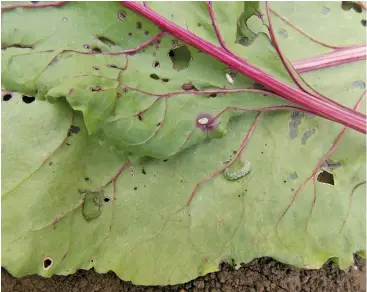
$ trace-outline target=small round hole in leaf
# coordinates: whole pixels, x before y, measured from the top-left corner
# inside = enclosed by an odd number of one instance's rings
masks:
[[[27,104],[29,104],[35,101],[35,97],[32,97],[23,95],[22,98],[23,102]]]
[[[6,94],[3,96],[3,101],[8,101],[13,97],[12,94],[8,94],[10,93]]]
[[[96,70],[100,70],[100,67],[98,66],[93,66],[93,69]]]
[[[84,44],[83,47],[85,49],[89,49],[91,47],[87,44]]]
[[[126,12],[125,11],[121,11],[119,12],[118,13],[118,19],[119,19],[123,21],[127,20],[126,19]]]
[[[157,61],[155,61],[152,63],[152,67],[155,68],[159,68],[160,67],[160,63]]]
[[[322,171],[322,172],[318,174],[317,180],[322,183],[331,184],[329,185],[334,185],[334,175],[326,171]]]
[[[155,80],[159,80],[161,78],[156,74],[151,74],[150,77],[151,78]]]
[[[123,92],[127,93],[128,92],[128,88],[126,87],[124,87],[123,90]]]
[[[167,82],[169,82],[169,79],[167,78],[162,78],[161,80],[166,83]]]
[[[214,98],[218,95],[214,93],[212,94],[210,94],[209,96],[210,98]]]
[[[146,30],[144,33],[145,36],[148,36],[149,34],[148,30],[147,32]]]
[[[364,19],[365,20],[361,20],[361,24],[365,27],[366,27],[366,20]]]
[[[137,22],[136,24],[136,28],[139,29],[143,28],[142,27],[142,23],[141,22]]]
[[[104,202],[109,202],[110,200],[110,198],[106,197],[104,198]]]
[[[63,17],[62,20],[63,22],[67,22],[69,20],[65,17]]]
[[[187,46],[183,46],[176,48],[169,51],[168,55],[171,60],[173,65],[173,69],[174,69],[178,71],[183,70],[189,67],[192,57],[191,53]]]
[[[43,262],[43,267],[46,271],[47,270],[52,266],[53,262],[53,260],[49,257],[48,257],[44,259]]]

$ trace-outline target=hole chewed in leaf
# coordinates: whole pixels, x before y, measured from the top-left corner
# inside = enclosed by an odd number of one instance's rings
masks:
[[[173,65],[173,69],[180,71],[185,69],[188,68],[192,59],[192,55],[187,46],[180,46],[180,47],[173,49],[169,51],[168,55],[171,60]]]
[[[142,27],[142,23],[141,22],[137,22],[136,24],[136,28],[139,29],[143,28]]]
[[[91,47],[87,44],[84,44],[83,47],[85,49],[89,49]]]
[[[169,82],[169,79],[167,78],[163,78],[161,79],[163,83],[164,81],[165,83]]]
[[[98,66],[93,66],[93,70],[100,70],[100,67]]]
[[[101,54],[102,52],[100,48],[94,47],[93,49],[92,47],[92,52],[95,54]]]
[[[114,64],[109,64],[105,65],[109,68],[111,68],[121,70],[125,70],[125,68],[119,66]]]
[[[161,78],[156,74],[151,74],[150,77],[151,78],[155,80],[159,80]]]
[[[52,258],[48,257],[46,257],[45,259],[44,257],[43,264],[43,268],[46,270],[50,269],[53,263],[53,262]]]
[[[366,20],[364,19],[365,20],[361,20],[361,24],[365,27],[366,27]]]
[[[352,1],[342,1],[341,6],[342,9],[346,11],[347,11],[351,10],[354,4]]]
[[[148,30],[147,32],[146,30],[144,33],[145,36],[148,36],[149,34]]]
[[[214,98],[218,95],[214,93],[213,93],[209,95],[210,98]]]
[[[110,198],[109,197],[105,197],[104,199],[104,203],[105,201],[106,203],[110,201]]]
[[[32,97],[23,95],[22,97],[22,101],[27,104],[29,104],[35,101],[35,97]]]
[[[103,88],[97,85],[97,86],[92,87],[91,86],[90,91],[94,92],[98,92],[103,91]]]
[[[132,33],[130,31],[128,34],[129,37],[132,37]]]
[[[116,43],[109,39],[103,36],[99,36],[98,38],[97,36],[97,39],[106,45],[110,47],[115,46],[116,44]]]
[[[152,63],[152,67],[155,68],[159,68],[160,67],[160,63],[157,61],[155,61]]]
[[[323,171],[318,174],[317,181],[321,182],[322,183],[333,185],[334,185],[334,175],[326,171]]]
[[[217,124],[212,115],[205,113],[200,113],[196,118],[196,127],[200,129],[205,132],[211,131],[216,129],[217,128]]]
[[[353,1],[342,1],[341,8],[345,11],[350,11],[352,8],[355,12],[359,13],[362,13],[362,9],[360,5],[357,3]]]
[[[2,101],[8,101],[13,97],[12,94],[8,93],[4,95],[3,95],[2,99],[4,100]]]
[[[119,20],[124,21],[126,20],[126,12],[124,11],[119,11],[117,16]]]
[[[69,20],[65,17],[63,17],[62,20],[63,22],[67,22]]]

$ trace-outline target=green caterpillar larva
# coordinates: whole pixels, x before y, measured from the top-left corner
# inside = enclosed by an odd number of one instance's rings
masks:
[[[238,171],[233,171],[233,172],[228,169],[230,168],[225,169],[224,173],[223,173],[225,178],[229,180],[236,180],[244,176],[248,173],[250,172],[251,168],[251,164],[249,161],[245,161],[244,166]]]

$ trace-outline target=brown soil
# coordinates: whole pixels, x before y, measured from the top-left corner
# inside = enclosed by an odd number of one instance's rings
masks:
[[[93,271],[80,271],[73,275],[67,276],[57,276],[47,279],[37,276],[30,276],[19,279],[13,278],[3,268],[2,273],[2,292],[34,292],[38,291],[57,292],[105,292],[146,291],[153,292],[160,291],[197,292],[201,291],[210,292],[230,292],[234,291],[255,292],[283,292],[287,291],[296,292],[359,292],[366,291],[365,260],[356,257],[355,266],[344,271],[340,270],[329,260],[321,270],[309,270],[297,269],[280,263],[269,258],[256,259],[237,270],[233,270],[229,265],[223,265],[220,272],[213,273],[181,285],[158,287],[151,287],[137,286],[119,279],[114,273],[98,274]]]

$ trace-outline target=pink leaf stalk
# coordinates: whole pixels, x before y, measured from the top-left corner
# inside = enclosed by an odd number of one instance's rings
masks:
[[[169,21],[151,9],[135,2],[130,2],[122,1],[121,3],[154,23],[167,32],[222,62],[231,68],[247,76],[255,81],[264,85],[284,98],[305,108],[318,113],[320,116],[339,123],[365,134],[366,132],[366,116],[362,115],[351,109],[347,109],[335,104],[331,104],[325,100],[320,99],[284,83],[258,68],[230,53],[204,40],[192,33],[180,27],[174,23]]]
[[[306,72],[329,67],[357,61],[366,59],[366,45],[361,45],[356,47],[354,46],[344,49],[336,50],[330,53],[293,62],[293,65],[299,74],[300,73]]]

